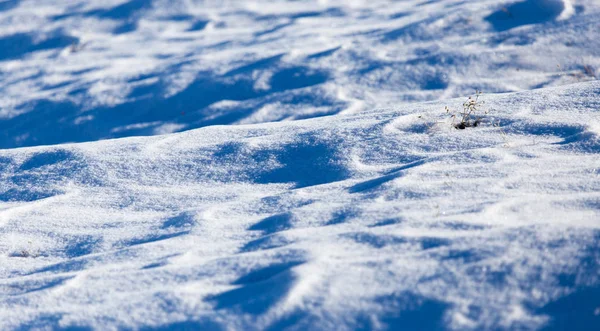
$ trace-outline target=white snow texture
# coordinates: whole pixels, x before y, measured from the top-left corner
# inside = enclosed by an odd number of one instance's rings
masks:
[[[0,330],[437,330],[502,329],[597,330],[600,325],[600,81],[600,3],[594,0],[434,1],[332,0],[85,0],[0,0]],[[460,127],[460,113],[469,95],[477,102],[476,126]]]

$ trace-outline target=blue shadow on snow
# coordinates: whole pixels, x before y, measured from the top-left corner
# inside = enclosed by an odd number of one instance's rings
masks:
[[[597,275],[600,273],[600,231],[595,230],[593,235],[589,243],[579,258],[579,262],[574,270],[565,271],[558,276],[559,284],[569,289],[571,293],[546,304],[542,307],[534,310],[537,314],[541,314],[551,318],[543,330],[590,330],[590,327],[600,325],[600,280]],[[558,244],[569,245],[568,242]]]
[[[56,49],[61,49],[69,46],[78,43],[78,38],[66,35],[57,34],[50,38],[36,43],[31,35],[23,33],[19,33],[0,38],[0,61],[16,59],[24,56],[33,52]]]
[[[159,126],[166,123],[181,125],[184,130],[219,124],[230,124],[244,118],[263,105],[261,102],[248,108],[242,107],[220,112],[209,106],[223,100],[241,101],[262,98],[267,98],[276,93],[308,87],[323,83],[329,78],[327,73],[299,66],[295,67],[282,66],[279,56],[260,60],[229,72],[222,76],[216,76],[209,72],[199,73],[195,81],[179,93],[167,98],[160,97],[165,88],[164,82],[160,82],[135,88],[130,94],[127,102],[113,107],[102,106],[85,111],[79,106],[68,101],[60,102],[45,100],[34,101],[21,106],[32,109],[18,116],[0,121],[0,148],[10,148],[70,142],[79,142],[139,135],[154,135]],[[282,103],[296,105],[300,104],[317,105],[329,104],[329,101],[303,95],[309,91],[278,98]],[[271,68],[276,69],[270,80],[271,89],[255,90],[252,75],[254,70],[267,70]],[[85,90],[79,90],[74,95],[85,93]],[[83,115],[91,120],[79,120]]]
[[[266,218],[248,228],[248,230],[255,231],[261,231],[265,234],[270,234],[286,230],[292,228],[293,216],[289,213],[284,213],[282,214],[277,214]]]
[[[554,20],[561,14],[564,9],[564,3],[561,1],[535,0],[528,0],[520,2],[514,3],[508,6],[501,8],[485,18],[492,26],[496,31],[504,31],[525,25],[542,23]]]
[[[302,261],[290,261],[277,264],[273,264],[248,273],[237,280],[231,285],[241,285],[232,290],[211,297],[207,300],[214,304],[216,310],[224,309],[255,315],[259,315],[264,313],[284,298],[293,285],[296,278],[291,269],[296,266],[303,263]]]
[[[285,146],[282,150],[276,151],[260,151],[256,156],[262,160],[269,160],[269,156],[275,154],[277,161],[283,166],[257,174],[255,182],[264,184],[271,183],[295,183],[295,188],[299,188],[328,183],[343,180],[349,177],[350,173],[339,158],[339,153],[335,147],[319,141],[314,137],[310,135],[305,135],[305,138],[296,143],[292,143]]]

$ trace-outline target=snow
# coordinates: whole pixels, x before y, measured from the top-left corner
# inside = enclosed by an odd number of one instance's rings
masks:
[[[225,1],[173,0],[85,1],[28,0],[5,2],[0,11],[0,65],[2,88],[0,96],[1,148],[6,148],[75,142],[180,131],[218,124],[249,124],[298,119],[341,113],[352,113],[406,103],[464,97],[479,89],[487,93],[512,92],[593,80],[599,66],[597,26],[599,8],[596,1],[530,0],[506,4],[495,1],[309,1]],[[83,123],[80,119],[92,116],[97,120]],[[219,105],[232,102],[236,105],[222,109]]]
[[[0,314],[0,329],[304,329],[587,329],[600,323],[600,84],[597,79],[600,57],[597,35],[600,6],[596,1],[525,0],[502,4],[496,1],[198,1],[23,1],[0,1],[0,116]],[[481,90],[482,124],[462,130],[455,129],[445,106],[456,112],[476,89]]]

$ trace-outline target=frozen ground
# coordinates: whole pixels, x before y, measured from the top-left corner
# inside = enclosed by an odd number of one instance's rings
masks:
[[[556,329],[593,330],[600,322],[600,81],[599,3],[593,0],[457,1],[78,1],[0,1],[0,148],[0,216],[0,329],[142,329],[146,330],[293,329]],[[455,112],[475,89],[483,90],[482,124],[474,128],[454,130],[446,105]]]

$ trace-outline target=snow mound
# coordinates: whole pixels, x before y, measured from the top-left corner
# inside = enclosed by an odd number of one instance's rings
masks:
[[[583,329],[597,323],[600,304],[600,82],[592,82],[511,94],[482,95],[488,113],[479,127],[462,130],[453,129],[443,107],[458,108],[464,99],[405,105],[387,109],[301,121],[235,126],[215,126],[169,135],[0,151],[0,329],[62,328],[133,329],[281,329],[285,327],[336,329],[474,329],[564,327]]]

